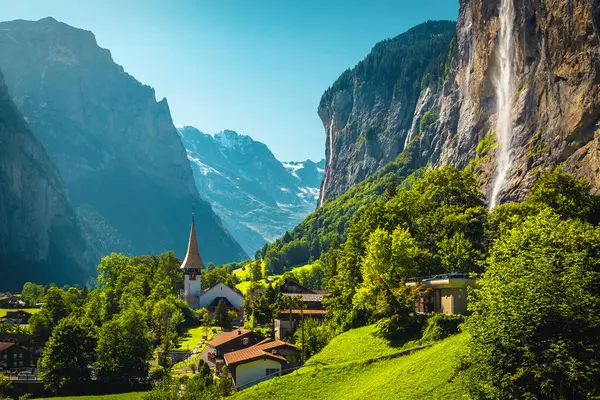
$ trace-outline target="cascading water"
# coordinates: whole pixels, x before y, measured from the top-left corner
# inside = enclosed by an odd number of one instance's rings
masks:
[[[333,125],[335,117],[335,113],[332,117],[328,133],[329,139],[329,158],[327,163],[327,167],[325,172],[324,177],[323,183],[321,188],[319,208],[323,205],[325,192],[327,183],[328,172],[330,172],[330,168],[333,155]]]
[[[514,92],[513,58],[514,50],[512,44],[515,15],[513,0],[501,0],[499,11],[500,34],[496,52],[497,70],[494,77],[497,105],[496,133],[498,145],[496,155],[496,170],[490,203],[490,208],[494,208],[498,203],[498,197],[512,164],[511,145],[512,131],[511,105]]]

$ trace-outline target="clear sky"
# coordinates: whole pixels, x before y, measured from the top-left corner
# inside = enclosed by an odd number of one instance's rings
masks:
[[[455,20],[458,12],[458,0],[272,0],[0,0],[1,20],[24,19],[35,20],[49,16],[74,26],[93,31],[100,46],[110,49],[114,60],[140,81],[155,88],[158,99],[167,97],[175,125],[192,125],[207,133],[214,133],[224,129],[231,129],[265,143],[281,161],[323,158],[325,145],[324,128],[316,112],[322,94],[344,70],[357,64],[378,41],[395,36],[426,20],[448,19]]]

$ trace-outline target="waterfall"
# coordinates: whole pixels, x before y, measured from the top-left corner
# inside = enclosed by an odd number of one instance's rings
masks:
[[[329,140],[329,157],[327,161],[326,171],[325,171],[323,183],[321,189],[320,198],[320,202],[319,207],[323,206],[325,191],[327,183],[328,172],[330,171],[331,162],[333,157],[333,125],[335,117],[335,114],[333,114],[330,124],[328,132]]]
[[[498,145],[496,153],[496,169],[489,208],[494,208],[498,203],[498,196],[501,190],[512,163],[511,147],[512,131],[511,104],[514,92],[513,59],[513,48],[512,44],[515,15],[513,0],[501,0],[499,11],[500,34],[495,54],[497,63],[497,70],[493,77],[495,88],[497,104],[497,110],[496,133]]]

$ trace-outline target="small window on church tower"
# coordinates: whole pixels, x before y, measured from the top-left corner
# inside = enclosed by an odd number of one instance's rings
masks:
[[[196,273],[190,273],[189,279],[192,280],[196,280]]]

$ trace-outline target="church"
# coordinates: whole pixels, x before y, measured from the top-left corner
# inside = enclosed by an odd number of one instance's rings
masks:
[[[187,302],[191,309],[207,308],[212,315],[219,301],[223,300],[230,310],[235,310],[241,318],[243,311],[243,295],[237,290],[229,287],[222,283],[219,283],[207,290],[202,290],[201,278],[201,274],[206,270],[200,254],[197,241],[194,214],[192,214],[192,221],[187,251],[185,258],[180,268],[184,276],[184,284],[183,293],[180,293],[180,297]]]

